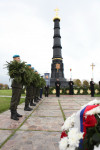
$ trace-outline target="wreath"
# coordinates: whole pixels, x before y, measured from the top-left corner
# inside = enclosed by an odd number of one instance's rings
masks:
[[[62,150],[100,150],[100,100],[94,100],[90,102],[82,107],[81,110],[66,119],[62,127],[61,139],[59,143],[59,149]]]

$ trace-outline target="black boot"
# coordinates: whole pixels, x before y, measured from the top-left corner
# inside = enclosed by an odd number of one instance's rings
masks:
[[[16,113],[17,117],[22,117],[22,114],[21,116],[18,112],[17,114],[17,110]]]
[[[19,119],[17,116],[16,111],[12,111],[11,109],[11,119],[18,121]]]
[[[34,102],[38,103],[39,102],[36,97],[34,100]]]
[[[34,103],[30,103],[30,106],[36,106],[36,104]]]
[[[28,106],[25,106],[24,109],[26,111],[32,111],[33,109]]]
[[[41,100],[38,96],[37,99],[37,100]]]
[[[30,101],[30,106],[37,106],[35,105],[37,104],[33,103],[33,99],[31,100]]]

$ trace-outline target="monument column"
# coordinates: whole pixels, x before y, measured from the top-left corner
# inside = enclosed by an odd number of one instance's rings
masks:
[[[66,78],[65,80],[64,75],[63,71],[64,73],[63,60],[61,50],[62,48],[61,43],[60,28],[60,18],[58,16],[58,9],[54,10],[56,11],[56,17],[53,19],[54,23],[54,29],[53,44],[53,55],[51,67],[51,74],[50,85],[51,87],[55,86],[55,82],[58,77],[60,81],[61,82],[61,86],[64,87],[67,85]]]

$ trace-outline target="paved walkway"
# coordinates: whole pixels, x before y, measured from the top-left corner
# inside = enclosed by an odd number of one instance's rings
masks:
[[[80,109],[81,106],[94,99],[89,96],[80,96],[76,95],[78,96],[62,96],[59,98],[54,97],[56,96],[51,96],[47,98],[43,98],[43,100],[38,103],[31,112],[27,112],[23,110],[24,106],[24,104],[19,105],[18,110],[19,113],[23,115],[23,116],[19,121],[15,121],[10,119],[10,111],[7,111],[1,114],[0,115],[0,146],[1,150],[49,150],[59,150],[58,145],[59,140],[60,142],[61,128],[61,127],[64,122],[64,116],[66,116],[66,118],[75,112]],[[100,99],[100,98],[96,98],[99,99]]]

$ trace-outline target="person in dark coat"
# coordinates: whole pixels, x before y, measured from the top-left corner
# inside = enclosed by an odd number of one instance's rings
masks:
[[[45,88],[45,97],[48,97],[49,93],[49,85],[46,85]]]
[[[70,77],[69,86],[69,91],[70,95],[73,95],[73,86],[74,84],[71,78]]]
[[[94,97],[95,92],[94,91],[94,84],[95,86],[93,79],[93,77],[90,82],[91,95],[91,97]]]
[[[99,82],[99,89],[100,87],[100,80]]]
[[[41,87],[40,90],[40,99],[42,99],[43,89],[43,87]]]
[[[23,87],[22,84],[23,83],[17,82],[13,79],[11,87],[12,87],[12,96],[10,105],[11,115],[11,119],[16,120],[16,121],[20,119],[18,118],[23,116],[19,114],[18,115],[17,109],[18,103],[19,105],[21,95],[22,87]],[[14,55],[13,57],[13,61],[16,61],[20,63],[20,56],[18,55]]]
[[[56,97],[59,97],[60,95],[60,89],[61,83],[58,78],[55,83],[56,89]]]

